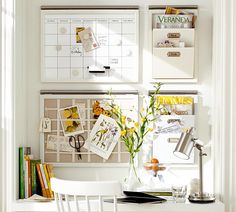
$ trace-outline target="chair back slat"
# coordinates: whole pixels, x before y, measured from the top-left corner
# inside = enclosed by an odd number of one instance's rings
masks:
[[[113,211],[116,212],[117,212],[117,197],[115,195],[113,198],[114,203],[113,204]]]
[[[98,208],[94,208],[99,212],[104,212],[103,207],[103,196],[112,197],[114,201],[113,210],[115,212],[117,212],[117,196],[121,195],[121,184],[117,181],[72,181],[59,179],[55,178],[51,178],[51,188],[54,193],[57,207],[57,212],[71,212],[72,208],[71,203],[74,202],[75,206],[75,211],[78,212],[81,210],[78,197],[85,197],[85,209],[87,212],[91,212],[91,208],[90,204],[91,202],[89,196],[97,197],[98,204]],[[62,198],[63,194],[66,197],[64,202]],[[67,210],[65,211],[64,203]],[[69,198],[72,196],[73,198]]]
[[[69,201],[69,197],[66,193],[65,198],[67,205],[67,211],[70,212],[71,212],[71,210]]]
[[[103,212],[103,203],[102,196],[99,196],[99,212]]]
[[[78,198],[75,194],[74,196],[74,199],[76,207],[76,212],[79,212],[79,207]]]
[[[90,212],[90,206],[89,197],[87,196],[85,197],[86,201],[86,206],[87,212]]]
[[[59,205],[61,212],[65,212],[64,205],[62,199],[62,194],[58,194],[59,198],[59,201],[60,205]]]
[[[58,198],[58,193],[55,192],[54,195],[56,203],[57,208],[57,212],[61,212],[59,202],[59,198],[58,200],[59,196]]]

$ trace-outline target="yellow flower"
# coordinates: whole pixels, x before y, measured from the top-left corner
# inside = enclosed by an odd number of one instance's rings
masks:
[[[126,134],[126,130],[122,130],[121,132],[121,136],[125,136]]]
[[[137,129],[139,127],[139,123],[137,122],[135,122],[134,125]]]
[[[112,111],[113,113],[117,113],[118,112],[116,108],[113,108]]]
[[[146,118],[142,118],[141,121],[143,124],[145,122]]]
[[[135,132],[135,128],[133,127],[132,126],[129,130],[130,134],[133,134]]]
[[[119,110],[119,106],[115,105],[112,109],[113,114],[114,113],[117,113]]]
[[[121,119],[122,124],[126,123],[125,122],[126,116],[122,116]]]
[[[142,114],[144,112],[144,108],[142,106],[141,110]]]
[[[155,129],[152,128],[149,128],[148,131],[151,132]]]

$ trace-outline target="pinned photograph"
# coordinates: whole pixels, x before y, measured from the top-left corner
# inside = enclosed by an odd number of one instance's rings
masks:
[[[81,118],[79,106],[77,105],[69,107],[68,107],[61,109],[58,110],[59,115],[63,131],[64,135],[65,136],[69,136],[83,133],[84,132],[83,127],[83,123]]]
[[[99,43],[98,43],[96,38],[91,28],[89,28],[91,27],[87,28],[79,32],[78,31],[78,36],[79,36],[82,43],[83,47],[86,52],[88,52],[95,49],[99,48]]]
[[[117,143],[119,139],[120,135],[120,131],[118,126],[115,120],[111,118],[101,114],[95,124],[89,136],[89,138],[86,142],[85,147],[86,148],[103,158],[107,160],[111,154]]]
[[[83,31],[84,29],[85,31],[85,27],[76,27],[76,43],[81,43],[81,38],[80,40],[79,32]]]
[[[95,103],[94,101],[92,107],[93,117],[96,119],[102,114],[106,116],[111,117],[112,113],[112,109],[110,105],[112,103],[107,100],[104,100],[100,101],[96,100]]]

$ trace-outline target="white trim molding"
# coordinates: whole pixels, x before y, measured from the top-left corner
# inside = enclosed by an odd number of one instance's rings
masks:
[[[236,70],[236,18],[235,14],[236,4],[235,0],[216,0],[213,2],[214,8],[214,25],[213,56],[213,106],[212,104],[213,112],[213,122],[212,139],[214,143],[215,181],[215,192],[225,204],[225,212],[232,212],[236,211],[236,185],[235,181],[236,173],[236,167],[235,163],[236,159],[236,145],[235,141],[236,135]]]
[[[0,69],[1,67],[0,80],[1,78],[0,95],[0,102],[1,130],[0,137],[1,135],[1,169],[1,187],[0,191],[1,195],[1,210],[6,212],[11,211],[14,189],[13,179],[14,156],[15,149],[14,140],[15,131],[14,122],[15,117],[14,108],[14,81],[15,83],[14,74],[14,51],[15,19],[14,4],[14,0],[2,0],[0,4],[1,4],[1,38],[0,42],[1,48],[0,54],[1,62]]]

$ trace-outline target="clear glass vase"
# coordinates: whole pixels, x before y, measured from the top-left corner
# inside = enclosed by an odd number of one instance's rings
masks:
[[[138,188],[141,187],[142,184],[140,178],[138,174],[138,168],[135,163],[134,159],[130,159],[129,167],[128,172],[128,174],[124,181],[124,185],[123,189],[129,191],[137,191]]]

